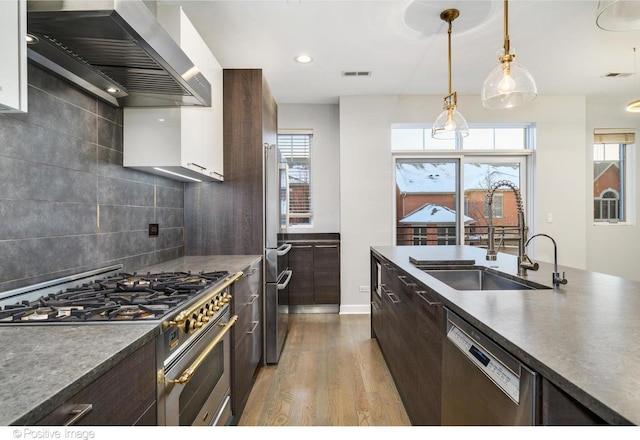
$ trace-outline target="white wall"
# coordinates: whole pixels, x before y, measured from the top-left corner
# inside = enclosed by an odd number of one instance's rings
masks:
[[[630,213],[635,217],[630,224],[607,225],[609,224],[594,225],[592,221],[587,221],[587,270],[602,272],[636,280],[640,280],[640,271],[638,271],[638,261],[640,261],[640,229],[637,224],[638,208],[640,201],[638,187],[639,162],[638,154],[633,154],[630,165],[633,170],[634,179],[629,197],[635,206]],[[631,96],[627,99],[589,99],[586,117],[586,137],[590,142],[595,128],[631,128],[636,130],[636,136],[640,135],[640,115],[626,112],[623,108],[628,102],[638,97]],[[587,194],[587,206],[591,219],[593,206],[592,191]],[[593,177],[593,170],[589,169],[586,176],[586,184],[588,188],[592,188]],[[587,147],[585,160],[589,161],[592,157],[592,149]]]
[[[396,96],[364,97],[350,96],[340,98],[340,149],[341,270],[341,312],[368,312],[369,294],[359,292],[359,286],[369,284],[369,250],[372,245],[393,245],[393,166],[390,148],[390,128],[392,123],[409,122],[433,122],[441,110],[442,98],[422,96]],[[483,109],[477,96],[458,97],[458,107],[469,123],[496,122],[536,122],[537,136],[535,156],[537,175],[534,197],[536,209],[530,231],[552,235],[558,244],[559,264],[581,268],[586,268],[586,224],[583,217],[588,213],[584,186],[586,181],[585,126],[586,103],[584,97],[574,96],[540,97],[527,106],[507,111],[491,111]],[[544,261],[553,261],[553,249],[549,240],[537,240],[535,258]],[[547,212],[553,215],[553,223],[546,223]]]
[[[312,186],[312,199],[314,216],[311,227],[289,228],[288,233],[333,233],[340,232],[340,189],[339,166],[340,150],[339,128],[339,105],[312,105],[278,104],[278,129],[312,129],[313,133],[311,182]]]

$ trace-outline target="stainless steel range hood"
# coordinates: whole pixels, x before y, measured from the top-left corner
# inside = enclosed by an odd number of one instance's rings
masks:
[[[28,45],[29,59],[115,106],[130,107],[211,106],[211,85],[171,37],[158,22],[154,14],[142,0],[93,0],[31,1],[27,2],[27,31],[38,38],[37,43]]]

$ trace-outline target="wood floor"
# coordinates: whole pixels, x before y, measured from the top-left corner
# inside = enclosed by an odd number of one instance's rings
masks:
[[[262,367],[256,381],[238,425],[243,426],[409,426],[410,423],[376,340],[370,338],[370,315],[308,314],[291,314],[290,319],[290,331],[278,364]]]

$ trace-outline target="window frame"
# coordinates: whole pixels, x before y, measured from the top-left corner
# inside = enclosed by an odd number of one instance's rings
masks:
[[[483,150],[477,149],[465,150],[460,147],[462,138],[458,137],[455,141],[455,149],[439,150],[404,150],[391,148],[393,173],[393,183],[396,184],[396,164],[398,160],[452,160],[457,161],[456,209],[457,215],[456,244],[463,244],[465,237],[465,228],[463,220],[465,209],[464,184],[463,168],[466,163],[483,162],[499,163],[504,162],[510,163],[521,162],[520,189],[525,209],[525,220],[528,225],[533,225],[535,216],[534,196],[533,194],[535,170],[534,158],[535,146],[535,123],[523,123],[503,124],[470,124],[470,128],[525,128],[525,149],[507,149],[501,150],[489,149]],[[394,128],[405,128],[424,129],[430,133],[431,125],[423,124],[392,124],[390,130]],[[398,221],[394,207],[393,212],[393,238],[397,240],[398,228]],[[394,190],[393,207],[397,206],[397,198]],[[533,233],[533,227],[528,228]]]
[[[621,226],[636,225],[636,195],[635,174],[636,154],[635,129],[594,129],[590,156],[592,177],[590,190],[591,216],[591,224],[596,227],[609,226]],[[595,171],[595,147],[604,144],[616,144],[620,146],[620,171],[621,191],[610,188],[603,189],[597,197],[594,193]],[[623,220],[609,219],[597,220],[595,217],[597,200],[605,200],[601,196],[612,189],[618,193],[618,203],[621,207]]]
[[[286,226],[283,228],[290,230],[310,228],[314,227],[313,190],[313,150],[314,134],[313,130],[305,129],[279,129],[277,135],[277,144],[281,155],[286,156],[282,153],[281,146],[281,137],[290,136],[306,136],[308,140],[307,176],[308,192],[307,212],[295,212],[292,210],[291,187],[291,181],[289,175],[286,176],[289,181],[288,188]],[[290,223],[296,219],[308,219],[308,223]]]

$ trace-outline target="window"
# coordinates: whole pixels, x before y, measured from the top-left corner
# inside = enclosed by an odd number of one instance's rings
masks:
[[[518,207],[516,194],[509,186],[516,186],[526,205],[527,170],[533,137],[533,127],[523,124],[516,127],[492,127],[470,128],[470,134],[467,138],[442,142],[436,149],[430,139],[430,127],[400,125],[392,127],[391,133],[392,149],[395,153],[396,212],[396,245],[440,245],[467,244],[486,247],[488,236],[486,193],[496,182],[505,181],[509,183],[496,189],[493,197],[492,218],[496,238],[503,252],[517,253],[517,242],[513,232],[518,220]]]
[[[286,164],[287,175],[284,179],[288,186],[287,194],[288,198],[287,209],[287,227],[294,226],[308,226],[312,224],[311,170],[311,151],[313,134],[309,131],[302,131],[290,132],[278,133],[278,146],[281,156],[281,162]]]
[[[520,125],[504,127],[470,128],[468,136],[457,140],[440,140],[431,138],[431,128],[419,125],[407,124],[395,124],[391,130],[392,151],[426,151],[449,150],[521,150],[528,149],[530,129],[529,125]]]
[[[626,197],[628,192],[626,183],[627,159],[629,144],[635,143],[635,136],[632,130],[609,130],[597,129],[594,134],[593,157],[593,169],[594,173],[593,186],[594,208],[594,221],[614,223],[627,221]]]

